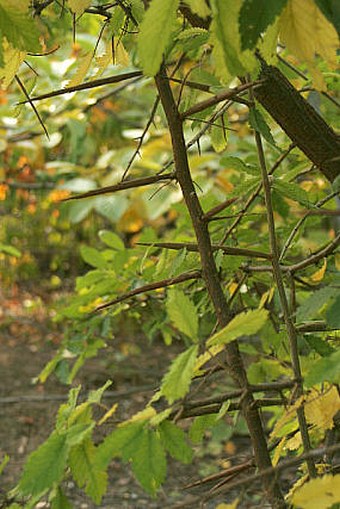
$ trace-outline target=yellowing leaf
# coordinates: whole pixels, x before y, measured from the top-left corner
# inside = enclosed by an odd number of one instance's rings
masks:
[[[68,87],[76,86],[80,84],[84,79],[90,67],[92,60],[93,56],[93,52],[87,52],[79,58],[79,65],[73,77],[68,84]]]
[[[91,4],[91,0],[68,0],[68,4],[72,12],[77,16],[81,15]]]
[[[331,429],[334,425],[333,418],[340,409],[340,397],[336,387],[332,385],[331,389],[322,394],[318,394],[317,391],[312,391],[305,405],[305,412],[308,423],[309,422],[315,426],[323,430]]]
[[[201,367],[220,352],[224,349],[224,345],[215,345],[210,348],[205,352],[198,357],[195,364],[194,371],[196,375],[197,375]]]
[[[243,335],[253,335],[263,326],[267,319],[268,311],[263,309],[258,309],[256,310],[251,310],[247,312],[243,312],[233,318],[228,325],[209,338],[207,342],[207,347],[219,344],[226,344]]]
[[[96,77],[101,75],[108,66],[113,63],[112,46],[112,44],[110,40],[106,46],[105,52],[101,55],[96,57],[95,60],[95,64],[97,68]]]
[[[291,500],[293,504],[301,509],[326,509],[330,507],[334,504],[340,502],[340,473],[334,476],[330,475],[326,475],[321,478],[312,479],[295,492]]]
[[[151,406],[146,407],[146,408],[132,416],[129,420],[124,422],[123,425],[127,424],[128,423],[143,421],[150,419],[156,415],[157,413],[155,409]]]
[[[338,271],[340,271],[340,253],[336,253],[335,256],[335,266]]]
[[[319,282],[323,279],[327,266],[327,260],[325,257],[324,261],[323,266],[314,273],[310,278],[313,282]]]
[[[198,346],[194,345],[179,355],[172,363],[168,371],[163,378],[161,388],[161,392],[167,399],[170,404],[171,404],[177,399],[183,398],[188,391],[194,373],[194,369],[198,350]]]
[[[286,437],[283,437],[275,449],[274,455],[272,459],[272,464],[274,468],[280,460],[282,451],[284,450],[287,439]]]
[[[321,74],[315,65],[314,60],[315,54],[319,55],[332,66],[336,66],[336,53],[339,45],[339,41],[337,33],[334,27],[325,17],[313,0],[289,0],[289,1],[280,18],[280,37],[283,43],[287,46],[289,50],[301,60],[306,62],[315,82],[315,86],[321,90],[325,88]]]
[[[116,63],[117,65],[121,65],[123,67],[127,67],[129,64],[130,58],[129,60],[129,55],[121,41],[120,40],[116,47]]]
[[[101,425],[108,419],[113,415],[118,407],[118,403],[115,403],[104,415],[98,422],[98,425]]]
[[[287,440],[285,447],[285,449],[292,450],[296,450],[302,445],[302,441],[301,434],[300,432],[296,432],[293,437]]]
[[[6,39],[3,39],[3,45],[4,67],[0,69],[0,78],[1,86],[4,90],[8,87],[14,78],[20,66],[24,60],[26,56],[26,51],[22,51],[14,47],[8,43]]]
[[[283,436],[285,431],[284,427],[289,424],[296,419],[296,410],[302,405],[303,401],[303,397],[299,397],[294,403],[294,404],[287,408],[287,409],[283,414],[276,422],[270,436],[270,438],[276,437]]]

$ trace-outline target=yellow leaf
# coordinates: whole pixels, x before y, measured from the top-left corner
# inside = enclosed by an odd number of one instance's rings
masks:
[[[151,406],[146,407],[146,408],[132,416],[129,420],[123,422],[122,425],[124,425],[127,423],[148,420],[155,416],[157,413],[155,409]]]
[[[271,438],[276,437],[283,436],[284,434],[282,430],[288,424],[294,423],[296,419],[296,410],[302,405],[304,397],[302,396],[296,400],[293,405],[290,406],[276,422],[270,436]]]
[[[281,457],[282,452],[285,448],[285,446],[287,439],[286,437],[283,437],[280,441],[276,448],[275,447],[275,452],[272,459],[272,463],[273,467],[275,467],[280,459]]]
[[[68,0],[68,4],[72,12],[77,16],[81,15],[91,4],[91,0]]]
[[[323,394],[320,394],[316,391],[312,391],[308,398],[305,405],[305,413],[307,421],[309,422],[318,428],[325,430],[333,428],[334,424],[333,418],[340,409],[340,397],[336,387],[333,386]]]
[[[336,54],[339,43],[338,35],[333,25],[326,19],[313,0],[289,0],[287,5],[280,18],[280,38],[290,51],[301,60],[306,62],[309,69],[315,82],[314,85],[321,90],[325,88],[321,74],[317,68],[314,60],[316,53],[332,66],[337,66]]]
[[[115,403],[104,415],[100,420],[99,419],[98,425],[101,425],[109,418],[114,414],[118,406],[118,403]]]
[[[129,56],[122,42],[120,41],[119,41],[116,47],[116,63],[117,65],[121,65],[123,67],[127,67],[129,64]]]
[[[101,55],[95,58],[96,67],[98,68],[96,73],[96,77],[102,74],[107,67],[111,64],[113,64],[112,45],[111,41],[109,41],[109,42],[106,46],[105,52]]]
[[[205,364],[211,359],[224,349],[224,345],[215,345],[210,348],[196,359],[196,361],[194,369],[194,373],[197,375],[201,367]]]
[[[313,479],[306,483],[294,493],[291,500],[294,505],[302,509],[326,509],[330,507],[334,504],[340,502],[340,473],[334,476],[330,475],[326,475],[321,478]]]
[[[236,509],[238,505],[239,501],[239,499],[235,499],[233,503],[229,504],[222,503],[217,505],[216,508],[217,509]]]
[[[302,441],[301,434],[300,432],[296,432],[293,437],[286,441],[285,449],[292,450],[297,450],[302,445]]]
[[[71,87],[79,85],[84,79],[90,67],[92,60],[93,56],[93,52],[86,52],[85,54],[79,57],[78,67],[73,77],[68,84],[68,87]]]
[[[314,282],[319,282],[323,279],[327,266],[327,260],[325,257],[324,261],[323,266],[319,269],[312,275],[310,279]]]
[[[14,78],[20,66],[24,60],[26,56],[26,52],[12,47],[12,45],[7,42],[6,38],[3,38],[3,47],[4,67],[0,69],[0,81],[2,89],[6,89]]]

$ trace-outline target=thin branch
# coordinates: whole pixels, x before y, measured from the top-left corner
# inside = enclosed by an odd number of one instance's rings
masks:
[[[96,196],[111,193],[128,189],[140,187],[154,184],[161,181],[168,180],[175,180],[175,173],[168,173],[168,174],[149,176],[151,177],[144,177],[136,179],[122,181],[117,184],[90,191],[74,196],[65,199],[61,201],[77,200]]]
[[[184,408],[188,409],[201,407],[213,404],[219,404],[234,398],[241,397],[243,393],[243,389],[236,389],[238,390],[231,391],[215,396],[204,398],[197,400],[191,401],[189,400],[184,402]],[[258,384],[249,386],[249,390],[254,393],[263,392],[280,392],[285,389],[291,388],[295,386],[296,382],[291,380],[288,380],[283,382],[278,382]]]
[[[262,187],[262,181],[256,189],[250,196],[241,210],[240,214],[237,218],[228,229],[225,233],[221,241],[221,244],[225,242],[232,232],[239,224],[242,220],[251,205],[254,201],[259,195],[261,191]],[[287,150],[281,154],[268,173],[269,175],[273,175],[274,173],[285,159],[295,147],[295,143],[291,143]]]
[[[44,403],[56,401],[67,401],[69,397],[68,394],[34,394],[30,395],[26,395],[12,396],[4,397],[0,398],[0,405],[20,404],[27,403],[29,404],[34,403]],[[151,391],[158,389],[155,385],[142,385],[137,387],[131,387],[130,389],[117,391],[105,391],[103,394],[102,399],[106,399],[123,398],[129,395],[139,393]],[[86,399],[86,395],[85,397],[82,399]]]
[[[124,181],[128,172],[134,161],[136,157],[139,153],[144,141],[144,139],[154,119],[159,103],[160,100],[158,94],[155,100],[148,120],[142,134],[139,138],[138,145],[128,163],[126,168],[125,169],[121,180]]]
[[[20,182],[6,181],[2,181],[0,184],[4,184],[11,188],[16,189],[26,189],[30,190],[43,189],[55,189],[57,186],[57,184],[52,182],[36,182],[32,183]]]
[[[229,255],[243,256],[254,257],[258,258],[271,259],[271,254],[248,249],[235,247],[231,247],[219,244],[211,244],[212,251],[216,251],[220,250]],[[191,252],[198,252],[198,244],[193,243],[189,243],[161,242],[147,243],[141,242],[137,242],[138,245],[159,247],[159,248],[179,250],[182,249],[186,249]]]
[[[147,284],[135,289],[128,292],[104,304],[97,306],[94,310],[94,312],[100,311],[107,308],[136,296],[146,292],[158,289],[163,288],[184,282],[193,279],[198,279],[202,277],[201,271],[196,270],[184,273],[172,278],[162,280],[152,283]]]
[[[205,415],[214,414],[219,412],[221,408],[223,403],[211,403],[211,404],[199,407],[188,408],[184,407],[181,411],[178,419],[185,419],[191,417],[195,417]],[[259,399],[255,399],[252,406],[259,408],[277,406],[281,406],[284,402],[284,398],[263,398]],[[226,413],[233,412],[242,409],[242,400],[236,402],[231,402],[227,408]],[[173,413],[169,415],[171,416],[178,414],[178,409],[174,409]]]
[[[288,266],[288,270],[292,273],[303,269],[311,265],[315,264],[322,259],[332,254],[336,248],[340,245],[340,232],[330,243],[313,254],[304,260],[295,264]]]
[[[171,137],[173,153],[176,170],[176,174],[195,233],[198,246],[202,269],[202,275],[211,301],[215,311],[219,327],[223,327],[228,324],[232,317],[219,277],[219,273],[214,258],[207,222],[203,219],[204,214],[192,180],[187,153],[187,147],[185,142],[182,123],[183,119],[179,112],[168,80],[164,77],[166,73],[164,67],[155,77],[156,84],[167,120]],[[262,470],[271,465],[271,461],[264,431],[259,411],[254,402],[253,394],[248,390],[249,384],[243,360],[239,350],[237,340],[225,345],[225,350],[228,372],[240,388],[244,390],[240,403],[242,413],[246,421],[250,434],[257,467]],[[279,485],[273,477],[269,476],[263,483],[268,498],[274,509],[280,509],[286,507]]]
[[[197,103],[193,106],[181,114],[181,119],[183,120],[190,116],[202,111],[219,103],[223,101],[230,100],[236,95],[250,88],[263,83],[263,80],[259,80],[251,83],[246,83],[232,89],[225,90],[201,102]]]
[[[303,260],[294,264],[290,265],[280,265],[280,270],[284,272],[289,272],[294,273],[315,264],[322,259],[332,254],[337,248],[340,244],[340,234],[338,234],[331,242],[310,256]],[[272,266],[265,265],[255,266],[248,266],[244,265],[243,270],[247,272],[270,272],[273,270]]]
[[[199,505],[208,501],[223,493],[235,490],[239,493],[239,488],[244,485],[248,485],[262,479],[265,476],[271,473],[275,478],[281,472],[297,466],[309,459],[317,460],[327,454],[331,454],[340,451],[340,444],[336,444],[331,446],[315,449],[296,457],[283,461],[274,467],[270,467],[264,470],[227,484],[225,483],[214,490],[210,491],[207,495],[203,496],[201,495],[193,497],[186,501],[177,503],[175,505],[167,506],[170,509],[181,509],[192,506],[199,507]]]
[[[48,140],[50,139],[48,132],[40,115],[37,109],[33,103],[31,98],[30,98],[28,93],[24,85],[18,76],[19,75],[15,75],[15,79],[23,93],[27,99],[24,103],[28,102],[32,108]],[[19,104],[23,104],[23,103],[19,103]]]
[[[265,157],[260,133],[256,131],[254,132],[261,172],[266,205],[269,236],[272,259],[273,274],[277,287],[286,329],[290,344],[290,354],[294,376],[297,382],[296,389],[296,397],[303,395],[303,385],[298,348],[297,339],[297,333],[292,320],[286,295],[279,259],[279,250],[277,240],[274,216],[272,202],[271,189],[267,171]],[[297,414],[302,441],[305,453],[310,451],[311,447],[306,419],[304,409],[301,407],[297,409]],[[307,459],[307,466],[310,477],[316,477],[316,468],[313,459]],[[253,92],[251,89],[250,94],[252,100],[253,98]]]
[[[238,197],[235,197],[228,199],[214,207],[204,214],[204,218],[205,220],[209,220],[214,216],[224,210],[237,201],[238,201]]]
[[[282,249],[279,259],[280,263],[283,260],[287,251],[298,231],[306,219],[312,214],[313,210],[314,209],[309,209],[304,215],[297,223],[294,227],[286,241]],[[330,200],[338,195],[340,193],[337,191],[335,191],[325,197],[318,202],[317,202],[315,206],[319,208],[320,207],[321,207]]]
[[[68,87],[44,94],[30,98],[29,100],[17,103],[20,105],[28,102],[32,102],[57,96],[79,91],[86,90],[103,86],[114,83],[118,83],[123,81],[142,76],[142,71],[135,71],[131,72],[99,79],[73,86]]]

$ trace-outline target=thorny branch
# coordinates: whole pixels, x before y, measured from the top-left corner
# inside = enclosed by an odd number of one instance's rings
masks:
[[[193,279],[198,279],[202,277],[200,271],[197,270],[184,273],[178,276],[167,279],[162,280],[152,283],[147,284],[126,293],[117,298],[96,307],[94,311],[100,311],[107,308],[136,296],[156,289],[163,288],[184,282]]]

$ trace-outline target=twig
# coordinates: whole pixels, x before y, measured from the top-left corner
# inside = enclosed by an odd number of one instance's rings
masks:
[[[61,201],[77,200],[96,196],[111,193],[128,189],[135,188],[143,186],[151,185],[158,182],[166,180],[175,180],[175,173],[168,173],[168,174],[149,176],[151,177],[144,177],[137,179],[127,180],[120,182],[117,184],[90,191],[74,196],[65,199]]]
[[[155,100],[148,120],[142,134],[139,138],[138,144],[125,169],[121,180],[124,181],[128,172],[134,161],[136,157],[139,153],[144,141],[144,139],[153,121],[160,101],[159,96],[157,96]]]
[[[294,273],[307,267],[315,264],[320,260],[332,254],[337,247],[339,246],[340,242],[340,234],[338,234],[331,242],[310,256],[303,260],[294,264],[290,265],[280,265],[280,270],[284,272],[289,272]],[[253,266],[245,266],[244,264],[243,269],[247,272],[270,272],[273,270],[272,266],[267,265]]]
[[[286,241],[282,249],[279,259],[280,263],[283,260],[287,251],[298,231],[306,219],[312,214],[313,210],[314,209],[309,209],[304,215],[297,223],[294,227]],[[330,200],[338,195],[339,193],[340,192],[336,191],[334,192],[333,192],[316,203],[315,207],[321,207]]]
[[[19,75],[15,75],[15,79],[23,93],[27,99],[28,100],[23,102],[25,103],[29,103],[33,110],[48,140],[50,139],[48,132],[40,115],[37,109],[33,103],[31,98],[30,98],[28,93],[24,85],[18,76]],[[22,104],[24,103],[20,103],[18,104]]]
[[[185,419],[190,417],[194,417],[218,413],[221,408],[223,403],[213,403],[204,406],[189,408],[183,407],[179,419]],[[255,399],[253,403],[254,407],[260,408],[267,407],[282,405],[285,399],[279,398],[262,398],[260,399]],[[226,412],[233,412],[242,409],[242,396],[239,402],[231,402],[228,406]],[[173,413],[169,415],[173,416],[177,414],[178,409],[174,409]]]
[[[260,183],[254,192],[250,196],[247,200],[243,208],[241,209],[240,214],[237,218],[228,229],[225,233],[221,241],[221,244],[225,242],[232,232],[238,225],[241,222],[247,211],[251,205],[260,193],[262,188],[262,183]],[[281,164],[287,156],[288,156],[295,146],[296,145],[292,143],[285,152],[282,153],[272,167],[268,174],[272,175]]]
[[[217,244],[211,244],[212,251],[216,251],[220,250],[229,255],[243,256],[254,257],[258,258],[271,259],[271,254],[243,248],[233,247]],[[198,244],[193,243],[189,243],[161,242],[148,243],[144,242],[137,242],[136,245],[148,246],[152,246],[167,249],[171,249],[175,250],[186,249],[191,252],[198,252]]]
[[[181,114],[181,119],[183,120],[190,116],[202,111],[219,103],[233,98],[236,95],[250,88],[263,83],[264,82],[260,80],[253,82],[240,85],[232,89],[225,90],[207,99],[196,104]]]
[[[36,403],[43,403],[57,401],[65,401],[69,398],[68,394],[34,394],[30,395],[25,395],[4,397],[0,398],[0,405],[16,404],[29,403],[27,404]],[[146,385],[142,386],[134,387],[126,390],[114,391],[104,391],[102,398],[104,399],[121,398],[127,396],[131,394],[139,393],[151,391],[156,389],[156,386],[152,385]],[[82,399],[86,399],[86,395],[85,397]]]
[[[177,284],[193,279],[198,279],[202,277],[201,272],[197,270],[187,272],[175,277],[158,281],[156,282],[147,284],[135,289],[128,292],[104,304],[100,305],[95,308],[94,312],[100,311],[107,308],[131,298],[135,296],[143,293],[161,288],[164,288],[172,285]]]
[[[289,469],[307,460],[312,459],[316,460],[322,457],[326,454],[331,454],[340,451],[340,444],[336,444],[331,446],[315,449],[296,457],[283,461],[274,467],[270,467],[260,472],[250,475],[226,485],[225,483],[217,489],[209,493],[203,497],[201,495],[197,497],[190,497],[190,500],[178,503],[167,507],[170,509],[181,509],[192,506],[198,507],[198,504],[206,502],[209,500],[214,498],[220,494],[234,490],[246,484],[250,485],[252,483],[261,479],[265,476],[271,473],[275,478],[281,472]]]
[[[77,85],[68,87],[44,94],[30,98],[29,100],[18,102],[19,105],[41,100],[78,91],[86,90],[103,86],[110,84],[115,83],[142,76],[142,71],[135,71],[131,72],[99,79]]]
[[[269,236],[272,259],[273,274],[277,287],[285,324],[290,344],[290,353],[294,377],[296,380],[296,397],[303,395],[303,386],[299,355],[297,341],[297,333],[290,315],[288,302],[285,291],[281,269],[279,261],[279,250],[277,240],[271,193],[271,189],[267,171],[265,157],[260,133],[255,130],[255,138],[261,171],[266,205]],[[310,451],[311,447],[304,409],[301,407],[297,409],[297,414],[302,441],[305,453]],[[316,477],[316,468],[313,459],[309,458],[307,461],[308,470],[310,477]],[[251,89],[250,94],[251,99],[253,99],[253,92]]]

